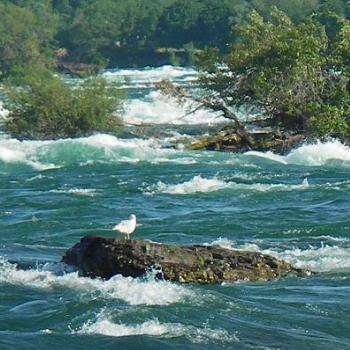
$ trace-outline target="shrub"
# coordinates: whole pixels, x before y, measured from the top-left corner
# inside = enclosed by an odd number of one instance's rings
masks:
[[[72,84],[46,70],[34,68],[31,72],[19,79],[7,81],[5,85],[6,102],[5,106],[10,112],[5,124],[5,129],[14,137],[22,139],[52,139],[82,136],[98,131],[109,132],[117,131],[122,126],[121,119],[116,115],[121,107],[121,96],[115,86],[109,86],[103,78],[96,77],[88,79],[77,85]]]

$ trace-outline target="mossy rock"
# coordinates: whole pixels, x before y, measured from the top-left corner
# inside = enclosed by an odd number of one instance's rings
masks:
[[[158,278],[185,283],[210,284],[243,280],[248,281],[271,280],[292,274],[302,276],[308,275],[307,271],[295,268],[285,261],[257,252],[231,250],[215,246],[177,246],[153,243],[146,241],[127,240],[99,237],[83,237],[81,241],[67,251],[63,258],[64,263],[76,266],[80,274],[84,276],[110,278],[117,274],[127,276],[138,277],[155,268],[158,272]]]

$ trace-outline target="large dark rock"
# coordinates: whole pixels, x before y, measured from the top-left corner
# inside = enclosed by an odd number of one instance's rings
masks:
[[[82,276],[109,278],[117,274],[135,277],[141,276],[151,269],[159,270],[158,277],[168,280],[186,283],[220,283],[226,281],[248,280],[246,281],[269,280],[285,276],[291,273],[298,275],[306,275],[306,271],[294,268],[288,263],[257,252],[241,251],[236,251],[222,248],[218,246],[179,246],[167,245],[135,240],[121,240],[112,238],[94,237],[83,237],[81,241],[68,250],[62,259],[65,263],[76,266]]]

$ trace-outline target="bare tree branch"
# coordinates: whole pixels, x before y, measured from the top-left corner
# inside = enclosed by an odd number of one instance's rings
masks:
[[[183,104],[187,99],[199,104],[194,110],[190,111],[187,115],[191,114],[200,109],[203,108],[209,109],[216,112],[221,112],[222,116],[225,118],[233,121],[235,126],[235,131],[247,145],[250,148],[254,148],[254,141],[250,134],[234,112],[228,107],[229,103],[228,103],[227,99],[220,98],[220,102],[215,96],[211,97],[199,97],[191,94],[183,88],[175,85],[168,81],[163,81],[157,84],[157,88],[167,95],[172,96],[177,99],[178,103]]]

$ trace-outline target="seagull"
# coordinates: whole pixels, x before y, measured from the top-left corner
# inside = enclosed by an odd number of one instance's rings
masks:
[[[131,214],[128,220],[124,220],[112,228],[113,231],[117,231],[127,236],[127,239],[130,239],[130,234],[132,234],[135,230],[137,226],[136,220],[136,216],[133,214]]]

